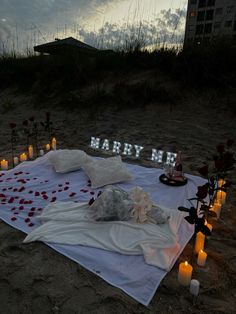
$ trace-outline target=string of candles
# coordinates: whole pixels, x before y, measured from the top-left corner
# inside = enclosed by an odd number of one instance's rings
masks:
[[[196,279],[192,279],[193,267],[186,261],[179,264],[178,276],[178,280],[181,285],[185,286],[189,286],[190,293],[195,297],[197,297],[199,293],[200,286],[200,282]],[[197,265],[201,267],[205,267],[207,262],[207,254],[204,250],[206,236],[202,232],[198,232],[196,235],[194,250],[194,253],[197,254]],[[225,203],[226,197],[226,192],[222,190],[218,190],[215,194],[214,204],[211,209],[215,212],[217,216],[215,219],[218,220],[220,216],[222,205],[226,204]],[[218,181],[218,188],[222,187],[226,182],[222,179]],[[212,231],[213,227],[208,221],[205,221],[205,225]]]
[[[33,145],[29,145],[28,147],[28,151],[27,153],[25,152],[19,154],[21,155],[17,156],[14,156],[13,159],[13,167],[17,166],[20,163],[18,162],[23,162],[29,160],[33,160],[35,155],[34,154],[34,150]],[[57,142],[55,137],[53,137],[51,141],[51,143],[47,143],[45,146],[45,150],[48,151],[52,150],[56,150],[56,144]],[[8,160],[4,159],[0,161],[1,170],[3,170],[5,171],[9,169],[9,165]],[[41,156],[45,155],[44,154],[44,150],[42,149],[40,149],[39,154]]]

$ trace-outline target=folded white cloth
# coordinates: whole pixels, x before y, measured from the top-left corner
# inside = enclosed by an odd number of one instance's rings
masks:
[[[55,243],[77,245],[83,245],[121,253],[131,255],[143,255],[146,262],[151,265],[157,266],[168,271],[179,248],[177,232],[183,217],[182,213],[176,212],[168,212],[170,217],[166,223],[158,225],[148,222],[142,224],[138,224],[133,221],[117,221],[101,222],[91,221],[88,216],[89,205],[86,203],[62,202],[55,202],[47,206],[40,217],[43,224],[34,230],[25,238],[24,243],[35,241],[43,241],[51,243]]]

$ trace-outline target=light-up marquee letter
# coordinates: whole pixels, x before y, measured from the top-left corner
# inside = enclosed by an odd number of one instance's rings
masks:
[[[168,152],[167,153],[166,163],[168,166],[168,164],[172,166],[174,166],[176,161],[177,154],[176,153]]]
[[[107,139],[105,139],[102,145],[101,149],[104,150],[108,151],[109,149],[109,140]]]
[[[121,153],[120,152],[121,143],[116,141],[113,141],[113,147],[112,152],[117,154]]]
[[[100,138],[91,137],[91,143],[90,144],[91,148],[98,149],[99,149],[100,142]]]
[[[162,163],[164,151],[160,150],[157,151],[156,149],[152,149],[152,153],[151,160],[159,163]]]
[[[135,152],[135,157],[138,158],[139,158],[141,150],[143,150],[144,147],[136,145],[134,145],[136,153]]]
[[[128,143],[124,143],[124,149],[123,153],[124,155],[128,155],[131,156],[132,154],[132,147],[134,146]]]

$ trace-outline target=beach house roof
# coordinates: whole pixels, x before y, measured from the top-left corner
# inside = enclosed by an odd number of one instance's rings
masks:
[[[99,50],[72,37],[67,37],[69,38],[61,39],[55,39],[55,41],[44,44],[34,46],[34,51],[41,53],[56,54],[62,54],[68,52],[78,52],[91,53],[95,53],[99,51]]]

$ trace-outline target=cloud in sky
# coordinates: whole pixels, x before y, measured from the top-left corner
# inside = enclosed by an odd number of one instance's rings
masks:
[[[73,36],[86,42],[93,45],[102,45],[105,47],[113,47],[119,45],[119,39],[122,43],[139,30],[139,35],[146,36],[147,43],[151,43],[154,35],[159,41],[165,34],[165,38],[170,38],[177,20],[180,21],[175,32],[179,37],[180,26],[184,18],[185,14],[184,10],[175,11],[167,10],[163,10],[159,16],[150,20],[141,20],[142,26],[136,22],[127,29],[127,25],[113,22],[106,22],[106,16],[104,16],[104,22],[102,27],[95,31],[91,27],[87,27],[91,21],[96,21],[96,17],[101,16],[107,10],[103,9],[111,5],[115,7],[119,1],[121,3],[129,0],[0,0],[0,52],[4,50],[26,51],[26,48],[31,49],[34,45],[50,41],[57,37],[63,38],[64,37]],[[162,36],[159,34],[162,30]]]
[[[137,43],[141,43],[142,46],[156,47],[162,45],[163,43],[167,45],[177,44],[181,44],[183,40],[185,23],[186,9],[177,9],[173,10],[169,9],[170,10],[162,10],[158,16],[151,20],[145,20],[129,25],[125,23],[121,24],[107,22],[97,31],[88,31],[85,29],[79,29],[79,34],[85,42],[104,48],[112,49],[117,48],[127,48],[130,43],[133,47]]]

